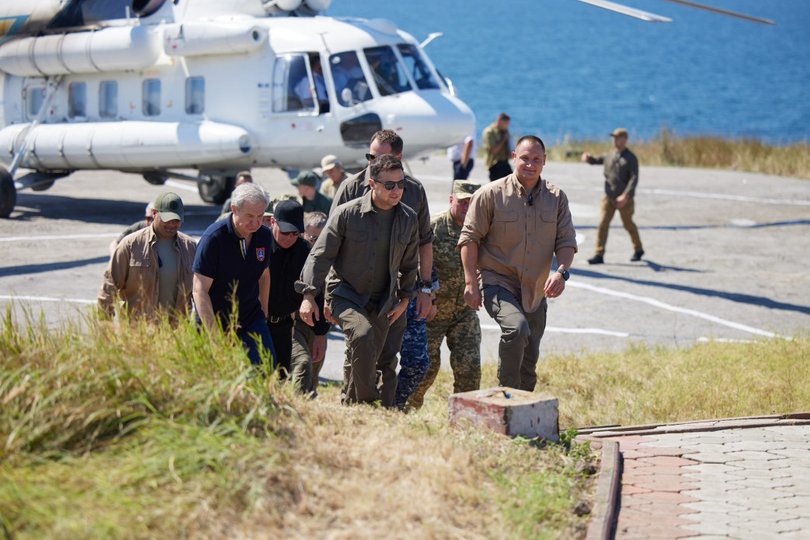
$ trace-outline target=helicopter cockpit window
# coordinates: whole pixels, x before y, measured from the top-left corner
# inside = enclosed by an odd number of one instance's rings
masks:
[[[158,79],[146,79],[143,83],[142,111],[144,116],[156,116],[160,114],[161,110],[161,81]]]
[[[351,106],[357,103],[365,101],[371,98],[369,86],[363,71],[359,63],[357,53],[353,51],[330,55],[329,62],[338,102],[343,106]]]
[[[411,44],[400,44],[398,47],[400,53],[418,88],[423,89],[440,89],[439,84],[423,58],[418,48]]]
[[[68,85],[68,114],[69,118],[82,118],[86,116],[86,83],[82,82],[73,82]]]
[[[201,114],[204,112],[205,90],[205,81],[204,77],[187,77],[185,85],[185,109],[187,114]]]
[[[28,90],[27,97],[27,110],[29,119],[34,119],[39,113],[45,101],[45,87],[33,87]]]
[[[316,102],[312,97],[312,91],[315,86],[308,64],[310,59],[304,54],[289,54],[277,58],[274,65],[273,88],[273,112],[316,112]],[[324,102],[328,108],[328,99],[323,81],[322,75],[317,75],[316,79],[320,76],[320,83],[315,91],[320,95],[318,102]]]
[[[373,47],[364,50],[367,61],[371,69],[374,80],[381,95],[386,96],[410,90],[411,86],[403,67],[397,58],[393,50],[388,46]]]
[[[115,118],[118,114],[118,86],[116,81],[101,81],[99,87],[99,115],[103,118]]]

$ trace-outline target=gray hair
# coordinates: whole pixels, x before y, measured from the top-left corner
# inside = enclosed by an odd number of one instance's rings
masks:
[[[318,229],[322,229],[325,227],[327,220],[327,216],[324,212],[314,211],[305,213],[304,218],[304,222],[306,227],[313,227]]]
[[[231,196],[231,203],[241,210],[245,202],[261,205],[262,209],[266,208],[269,202],[269,198],[265,190],[259,185],[252,183],[245,183],[235,188]]]

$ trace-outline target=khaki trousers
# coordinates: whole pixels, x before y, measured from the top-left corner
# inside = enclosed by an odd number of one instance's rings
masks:
[[[605,251],[610,223],[612,220],[617,209],[615,206],[615,199],[604,196],[601,202],[601,212],[600,223],[598,229],[596,249],[595,255],[604,255]],[[633,221],[634,207],[634,199],[630,198],[624,207],[618,210],[624,227],[629,234],[635,251],[642,251],[642,245],[637,227]]]
[[[546,326],[547,304],[545,298],[535,311],[530,313],[524,312],[519,300],[510,292],[501,286],[485,286],[483,290],[484,306],[488,313],[500,326],[502,332],[499,348],[498,380],[500,385],[533,392],[537,381],[536,368],[539,357],[539,346]]]
[[[383,374],[378,372],[378,365],[389,330],[386,314],[360,308],[348,301],[338,297],[332,300],[332,313],[346,336],[346,354],[344,362],[344,384],[342,394],[343,404],[360,403],[370,403],[380,400]],[[393,376],[393,386],[395,391],[396,383],[396,375],[395,370]],[[393,392],[390,392],[390,399],[393,403]],[[394,362],[394,370],[396,366],[396,356]]]

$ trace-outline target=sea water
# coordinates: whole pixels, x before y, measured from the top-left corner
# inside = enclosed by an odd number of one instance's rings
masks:
[[[773,143],[810,141],[810,0],[704,0],[709,4],[776,20],[776,26],[764,26],[656,0],[628,0],[623,3],[673,18],[673,23],[646,23],[571,0],[406,0],[382,2],[373,0],[334,0],[327,15],[388,19],[420,41],[433,31],[445,33],[425,49],[442,73],[453,81],[460,97],[476,112],[478,133],[503,110],[512,116],[512,134],[534,133],[553,143],[570,138],[605,138],[617,126],[629,128],[632,137],[650,139],[665,129],[677,135],[715,135],[733,138],[754,138]]]

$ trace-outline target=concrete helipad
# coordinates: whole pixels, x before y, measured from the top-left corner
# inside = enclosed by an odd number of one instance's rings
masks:
[[[589,538],[637,539],[662,538],[810,538],[810,412],[776,417],[764,417],[697,422],[660,426],[583,430],[584,438],[598,441],[603,448],[603,460],[596,511],[589,532]]]
[[[544,175],[568,193],[580,246],[565,294],[550,302],[547,331],[540,352],[620,351],[635,343],[681,347],[707,340],[743,341],[805,333],[810,326],[810,275],[807,271],[810,249],[810,181],[746,173],[642,166],[636,216],[647,255],[642,263],[628,262],[633,248],[617,217],[611,230],[605,265],[589,266],[585,261],[592,253],[602,186],[601,168],[577,163],[548,163]],[[184,231],[198,236],[216,216],[219,210],[201,202],[192,183],[171,181],[164,186],[151,186],[138,176],[112,172],[78,172],[43,193],[20,192],[17,211],[0,223],[0,306],[10,302],[44,311],[49,322],[71,319],[94,301],[108,256],[107,245],[127,225],[141,217],[145,203],[167,189],[181,194],[188,208]],[[433,213],[447,208],[451,166],[442,155],[410,162],[413,174],[424,182]],[[271,169],[254,170],[256,180],[274,194],[293,191],[284,172]],[[495,361],[499,332],[493,321],[481,311],[483,361]],[[331,334],[324,377],[341,377],[342,339],[338,333]],[[473,171],[473,179],[483,180],[486,172],[479,163]]]

